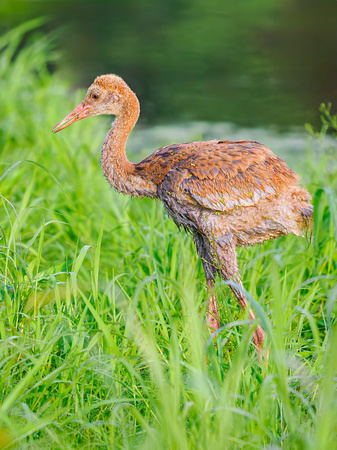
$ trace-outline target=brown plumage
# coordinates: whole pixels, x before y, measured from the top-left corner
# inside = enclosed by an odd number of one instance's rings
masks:
[[[309,193],[298,185],[299,177],[289,168],[285,162],[260,143],[252,141],[233,141],[219,140],[170,145],[159,149],[138,164],[128,162],[125,152],[126,141],[139,116],[139,103],[137,97],[122,79],[114,75],[104,75],[97,78],[90,87],[85,98],[53,131],[57,132],[78,120],[94,115],[113,114],[116,118],[103,145],[101,163],[105,177],[117,191],[134,196],[147,196],[162,200],[166,210],[178,226],[191,232],[204,267],[208,289],[212,289],[217,276],[237,282],[230,287],[244,311],[248,305],[238,273],[236,246],[246,246],[291,233],[300,236],[310,226],[312,219],[312,210]],[[220,325],[215,296],[211,295],[206,317],[211,328],[218,329]],[[253,334],[255,344],[261,349],[265,333],[259,325]],[[254,319],[253,311],[249,309],[250,318]]]

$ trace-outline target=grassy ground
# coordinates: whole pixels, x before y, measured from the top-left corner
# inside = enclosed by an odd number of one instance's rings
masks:
[[[107,129],[104,119],[89,119],[54,137],[50,129],[79,102],[83,93],[74,93],[46,70],[46,65],[54,57],[47,36],[29,41],[18,53],[17,46],[25,31],[23,27],[0,39],[0,139],[1,145],[0,206],[0,315],[0,448],[14,442],[19,448],[177,448],[270,448],[313,449],[335,448],[337,413],[336,281],[337,275],[337,179],[333,155],[336,150],[318,144],[319,151],[308,153],[301,163],[301,174],[312,195],[315,209],[315,227],[311,242],[291,236],[240,252],[241,273],[258,317],[266,330],[270,356],[267,365],[260,364],[252,344],[252,330],[225,285],[218,283],[222,323],[226,324],[214,342],[204,324],[206,293],[203,271],[189,236],[179,233],[166,216],[161,205],[147,199],[131,199],[118,195],[109,188],[100,170],[98,152]],[[319,143],[322,136],[312,137]]]

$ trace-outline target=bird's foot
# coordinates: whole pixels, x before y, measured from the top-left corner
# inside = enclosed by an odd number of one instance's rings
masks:
[[[257,348],[257,354],[261,363],[266,367],[268,362],[269,356],[269,348],[263,350],[263,346],[265,337],[265,333],[261,326],[259,324],[253,334],[253,341]]]
[[[205,322],[205,324],[209,326],[209,328],[213,331],[215,331],[220,328],[221,324],[218,316],[215,316],[211,313],[207,313],[207,318]]]
[[[207,310],[207,315],[206,324],[214,331],[221,327],[217,305],[216,298],[215,294],[214,294],[210,296],[209,302]]]

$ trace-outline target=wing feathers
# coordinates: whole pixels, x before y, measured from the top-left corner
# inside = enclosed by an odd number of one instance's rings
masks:
[[[296,174],[290,170],[286,163],[275,155],[266,147],[256,142],[250,141],[211,141],[177,145],[166,147],[158,150],[148,158],[135,166],[136,171],[140,174],[146,171],[146,176],[163,188],[163,192],[169,192],[171,196],[183,204],[191,204],[221,212],[226,212],[238,207],[252,206],[265,198],[272,198],[277,196],[290,185],[296,185],[298,181]]]

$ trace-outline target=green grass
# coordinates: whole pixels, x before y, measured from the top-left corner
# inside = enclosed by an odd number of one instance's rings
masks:
[[[49,36],[32,35],[21,49],[17,49],[23,35],[37,24],[29,23],[0,38],[0,140],[1,144],[0,207],[0,339],[0,447],[12,444],[20,448],[114,448],[175,449],[270,448],[313,449],[334,448],[337,433],[337,348],[336,344],[337,212],[335,148],[327,148],[322,139],[327,127],[311,139],[322,143],[314,154],[310,149],[300,165],[303,178],[313,196],[315,226],[311,242],[292,236],[240,251],[241,274],[258,317],[267,332],[266,346],[270,352],[268,364],[261,365],[252,345],[252,330],[224,283],[217,283],[221,320],[225,325],[214,342],[205,326],[206,290],[203,271],[189,236],[180,233],[166,216],[161,205],[147,199],[131,199],[118,195],[109,188],[99,168],[99,150],[107,130],[107,121],[99,118],[86,120],[55,136],[51,132],[52,127],[80,101],[83,93],[74,93],[58,76],[49,74],[47,67],[55,58]],[[335,119],[326,112],[326,117],[333,128]]]

